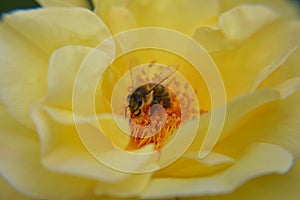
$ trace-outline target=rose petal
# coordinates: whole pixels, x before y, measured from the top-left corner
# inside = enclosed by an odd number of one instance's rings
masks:
[[[212,132],[213,135],[208,135],[207,131],[210,126],[216,126],[210,122],[211,114],[209,113],[201,117],[201,119],[199,128],[198,133],[192,145],[190,146],[189,151],[199,151],[201,157],[205,157],[211,151],[213,146],[217,144],[223,139],[229,136],[235,130],[239,127],[246,115],[254,110],[260,106],[273,101],[280,99],[280,94],[278,91],[271,89],[265,89],[258,91],[241,96],[233,100],[227,104],[226,117],[223,126],[222,132],[220,133]],[[219,114],[218,110],[215,110],[216,114]],[[224,153],[227,151],[218,151]],[[233,148],[232,144],[229,148]],[[218,109],[222,110],[222,107]],[[216,123],[221,123],[220,121]]]
[[[283,175],[269,175],[258,178],[250,181],[244,185],[236,191],[230,194],[224,195],[220,195],[208,197],[190,198],[184,198],[184,200],[196,199],[203,200],[234,200],[238,199],[251,200],[255,199],[259,200],[272,199],[281,199],[298,200],[300,197],[299,189],[300,175],[300,161],[298,158],[294,163],[294,164],[291,170],[287,173]]]
[[[119,200],[121,199],[118,197],[104,196],[98,196],[91,199],[92,200]],[[127,198],[121,198],[123,200],[140,200],[140,198],[131,197],[131,198],[129,197]],[[167,199],[170,200],[177,200],[175,199]]]
[[[46,74],[47,60],[48,56],[30,42],[24,38],[6,23],[0,24],[0,47],[1,51],[0,60],[0,93],[1,99],[7,107],[9,112],[20,122],[31,128],[34,127],[33,123],[29,116],[29,105],[31,104],[43,95],[46,89]]]
[[[249,38],[240,44],[237,44],[222,35],[223,32],[240,32],[237,30],[257,30],[260,26],[252,28],[248,28],[247,26],[252,27],[247,23],[243,23],[239,26],[232,28],[235,30],[224,30],[230,27],[218,29],[199,28],[194,36],[199,43],[203,41],[217,41],[211,46],[207,43],[202,43],[210,52],[213,59],[219,68],[224,82],[229,100],[243,93],[254,89],[268,76],[280,66],[299,45],[300,26],[296,23],[288,23],[284,21],[277,20],[271,24],[263,27]],[[267,11],[259,6],[251,6],[250,10],[254,9],[256,13],[260,16],[262,15],[266,17],[265,19],[259,19],[261,25],[268,23],[273,18],[269,19],[269,14],[261,14]],[[236,12],[227,12],[227,18],[239,18],[240,13]],[[243,6],[234,9],[244,8],[238,11],[243,12],[250,6]],[[275,45],[274,41],[277,41]],[[219,52],[213,52],[217,50]]]
[[[243,5],[234,8],[222,14],[219,19],[217,26],[229,40],[238,41],[242,41],[248,38],[263,27],[275,21],[279,16],[278,14],[269,8],[264,6],[259,6]]]
[[[112,115],[108,114],[101,114],[96,117],[96,122],[94,117],[79,117],[75,125],[72,112],[56,110],[42,105],[36,105],[33,109],[33,116],[38,126],[42,144],[43,158],[43,163],[53,170],[60,171],[73,174],[73,173],[92,178],[102,180],[106,182],[115,182],[127,177],[131,174],[118,172],[120,171],[133,172],[142,171],[147,172],[157,168],[155,161],[157,160],[157,153],[144,154],[148,152],[152,152],[154,147],[152,145],[148,145],[143,148],[137,150],[138,156],[118,149],[128,147],[130,137],[123,132],[116,123]],[[123,119],[121,126],[128,125],[128,121]],[[79,161],[76,168],[72,165]],[[64,132],[58,132],[61,128]],[[89,168],[88,172],[85,168]]]
[[[151,173],[147,174],[134,174],[129,177],[129,178],[117,183],[114,183],[110,184],[98,182],[95,187],[95,194],[98,195],[103,195],[124,197],[128,197],[137,195],[141,192],[148,186],[150,179],[152,175]]]
[[[272,8],[284,16],[288,18],[298,17],[298,12],[299,12],[297,8],[296,2],[291,1],[279,0],[271,0],[273,1],[265,0],[230,0],[226,1],[220,1],[220,6],[221,12],[225,12],[225,11],[242,4],[254,4],[252,5],[258,4],[272,7]]]
[[[91,7],[91,6],[88,1],[84,0],[67,0],[69,1],[61,0],[37,0],[37,2],[41,5],[45,7],[52,6],[60,6],[64,7],[65,6],[67,7],[76,6],[90,9]]]
[[[109,56],[104,52],[99,50],[81,46],[65,46],[55,51],[52,55],[50,61],[48,73],[48,91],[46,96],[44,99],[44,103],[53,106],[70,110],[72,110],[73,99],[73,89],[77,88],[75,89],[81,94],[85,93],[86,99],[88,94],[92,98],[97,98],[96,104],[100,106],[99,107],[103,108],[103,107],[107,110],[110,106],[104,96],[100,92],[95,94],[94,89],[98,84],[99,74],[95,71],[104,65]],[[75,86],[78,73],[83,72],[89,66],[93,66],[95,73],[91,76],[87,77],[86,81]],[[107,52],[111,50],[106,49]],[[96,97],[92,96],[96,94]],[[94,80],[96,81],[91,81],[88,80]]]
[[[289,152],[278,146],[264,143],[257,143],[251,145],[247,150],[242,153],[236,163],[227,169],[215,175],[212,175],[208,177],[184,179],[168,178],[152,178],[150,185],[141,195],[144,198],[164,198],[178,196],[192,196],[208,194],[215,194],[229,192],[233,190],[248,180],[261,175],[273,173],[283,173],[287,171],[292,164],[293,160]]]
[[[110,1],[112,0],[99,1],[95,0],[96,13],[104,19],[108,24],[109,22],[105,19],[108,19],[108,14],[111,13],[111,9],[116,9],[113,7],[124,7],[128,9],[134,15],[136,20],[139,27],[152,26],[157,27],[161,27],[174,29],[180,31],[189,35],[193,32],[194,27],[209,23],[213,19],[218,15],[218,1],[213,0],[209,1],[201,0],[190,0],[187,4],[186,0],[179,0],[175,1],[171,0],[139,1],[141,0],[119,1]]]
[[[49,55],[56,49],[63,46],[68,45],[97,46],[103,39],[109,38],[110,34],[105,24],[101,20],[100,18],[90,11],[86,9],[74,7],[70,8],[59,7],[53,7],[49,8],[46,8],[29,11],[20,11],[5,17],[4,21],[17,32],[42,50]]]
[[[292,54],[288,56],[282,65],[273,72],[265,79],[263,81],[260,85],[259,88],[272,87],[279,84],[284,80],[290,79],[296,77],[300,77],[299,62],[300,54],[300,50],[299,46],[296,50],[291,53]]]
[[[227,39],[224,35],[221,30],[215,27],[212,27],[205,26],[197,28],[193,34],[193,38],[202,45],[203,45],[208,52],[213,52],[230,49],[234,49],[236,46],[235,42],[232,41]]]
[[[269,76],[283,64],[289,57],[298,47],[296,46],[288,52],[284,56],[277,60],[273,63],[261,69],[258,73],[256,78],[253,83],[252,88],[251,90],[253,91],[257,89],[260,84]],[[287,76],[286,78],[288,78]]]
[[[33,115],[42,139],[42,148],[45,156],[43,160],[46,165],[52,169],[63,171],[69,173],[75,173],[84,174],[88,176],[95,176],[100,179],[108,181],[113,181],[126,176],[120,172],[115,175],[111,175],[115,170],[108,170],[106,166],[99,165],[104,168],[103,173],[92,171],[85,172],[85,166],[79,166],[75,170],[72,167],[77,152],[79,159],[90,159],[91,155],[85,150],[79,138],[74,122],[74,116],[70,109],[74,109],[74,93],[68,91],[73,91],[75,76],[80,72],[88,72],[82,77],[82,82],[78,81],[76,91],[81,101],[80,109],[86,112],[87,108],[91,111],[81,116],[83,117],[76,118],[76,123],[83,122],[89,124],[89,133],[92,138],[87,140],[93,143],[92,146],[96,148],[102,148],[102,150],[97,150],[98,154],[104,153],[103,157],[110,158],[109,156],[121,156],[107,153],[108,148],[112,147],[108,140],[103,137],[103,141],[98,138],[93,138],[100,134],[91,135],[92,131],[97,129],[97,122],[93,125],[86,119],[92,120],[94,109],[94,94],[98,84],[100,76],[96,71],[98,66],[105,61],[107,57],[105,53],[96,49],[92,53],[90,48],[69,46],[58,49],[53,55],[49,71],[49,93],[42,103],[46,106],[37,104],[35,109],[33,109]],[[114,144],[123,148],[128,144],[129,137],[124,135],[115,124],[111,116],[107,118],[99,116],[104,122],[102,128],[108,139],[112,140]],[[128,167],[135,169],[141,165],[142,160],[135,160]],[[56,135],[56,131],[55,127],[64,127],[65,133]],[[83,114],[75,111],[75,116]],[[64,145],[57,145],[57,143],[64,143]],[[87,160],[87,165],[90,165],[90,161]],[[88,53],[88,59],[84,59]],[[59,85],[62,81],[65,85]],[[66,66],[66,69],[59,67]],[[95,159],[93,164],[97,164]],[[89,104],[87,99],[91,100]],[[65,139],[63,135],[67,135]],[[82,64],[82,59],[85,62]],[[71,159],[68,159],[69,155]],[[126,159],[122,159],[126,162]]]
[[[269,8],[265,6],[255,5],[241,5],[221,14],[215,27],[199,27],[195,32],[193,37],[201,44],[210,52],[218,51],[224,49],[232,49],[240,42],[248,38],[254,34],[265,26],[273,22],[279,18],[279,14]]]
[[[265,105],[257,109],[244,118],[245,119],[243,123],[241,123],[240,127],[231,133],[229,137],[222,141],[216,146],[216,150],[231,155],[238,152],[241,149],[255,141],[262,141],[275,144],[281,146],[291,152],[297,158],[300,154],[300,135],[298,130],[300,129],[299,120],[299,108],[298,104],[300,96],[300,91],[290,94],[298,88],[300,87],[300,78],[295,78],[290,80],[289,80],[278,86],[274,89],[279,89],[279,92],[283,95],[282,98],[286,98],[279,101],[275,101]],[[286,97],[287,93],[291,96]]]
[[[297,109],[293,108],[293,105],[297,107],[298,90],[300,86],[300,78],[293,78],[273,88],[266,88],[237,98],[228,104],[226,118],[220,138],[218,135],[207,135],[206,131],[210,125],[210,114],[202,116],[197,136],[189,149],[189,152],[199,151],[200,157],[204,157],[212,151],[211,147],[214,147],[214,151],[221,152],[226,155],[233,157],[248,145],[254,142],[263,140],[269,143],[271,141],[291,151],[295,156],[299,155],[299,146],[300,146],[298,138],[300,136],[297,131],[299,128],[297,122],[298,117],[297,114]],[[280,116],[282,113],[282,119],[291,127],[288,131],[284,129],[280,122],[273,122],[274,118],[271,115],[278,116],[280,121]],[[269,113],[268,109],[272,109],[272,104],[277,105],[276,102],[282,102],[278,104],[285,106],[284,110],[277,110]],[[261,109],[265,107],[266,111],[267,111],[265,115],[270,115],[266,117],[256,117],[263,115]],[[293,99],[289,104],[284,103],[289,99]],[[267,140],[265,137],[269,138],[271,140]],[[245,123],[247,127],[243,127]],[[256,127],[253,131],[252,127]],[[272,129],[271,133],[268,129]],[[257,130],[259,126],[261,129]]]
[[[45,102],[50,105],[65,108],[71,110],[72,108],[72,100],[73,88],[75,83],[75,79],[78,72],[86,56],[90,53],[92,49],[87,47],[77,46],[67,46],[59,49],[54,52],[51,57],[49,65],[48,76],[48,91],[44,101]]]
[[[36,104],[33,108],[33,118],[36,123],[41,142],[42,152],[42,160],[44,165],[53,170],[60,172],[101,180],[109,182],[115,182],[128,176],[129,174],[122,173],[106,166],[97,160],[88,152],[80,139],[74,124],[63,124],[53,118],[44,110],[43,105]],[[97,140],[100,138],[95,138],[91,140]],[[105,141],[101,142],[104,146]],[[61,118],[66,115],[58,117]]]
[[[155,172],[155,177],[184,178],[189,179],[203,176],[207,176],[207,174],[212,174],[224,169],[230,165],[234,164],[234,160],[226,155],[219,154],[214,152],[210,152],[210,154],[203,159],[199,159],[199,150],[194,152],[190,152],[184,155],[170,165],[163,168]]]
[[[76,177],[71,177],[67,175],[58,174],[50,171],[41,165],[40,160],[40,151],[39,142],[34,132],[19,124],[5,112],[5,108],[1,106],[0,119],[1,117],[0,144],[0,155],[1,159],[0,168],[1,174],[16,190],[33,198],[46,199],[77,199],[86,197],[92,190],[94,182],[89,180]]]
[[[131,29],[136,27],[136,20],[132,13],[127,9],[122,7],[112,7],[109,11],[107,19],[107,23],[111,31],[116,34],[117,33]]]
[[[283,82],[282,83],[275,86],[274,85],[274,89],[278,91],[280,94],[281,98],[285,99],[294,93],[296,93],[300,88],[300,77],[296,77],[291,79],[290,79]]]
[[[275,102],[265,108],[260,109],[257,113],[253,114],[249,119],[251,121],[251,125],[247,122],[241,129],[244,131],[245,139],[249,138],[252,133],[252,138],[255,138],[256,140],[265,141],[279,145],[289,150],[296,157],[300,156],[300,144],[299,123],[299,113],[298,104],[300,96],[300,92],[297,92],[286,99],[280,102]]]
[[[231,132],[239,127],[239,124],[244,117],[249,113],[258,108],[258,107],[281,98],[279,92],[273,89],[266,88],[255,92],[240,96],[232,101],[228,103],[227,108],[226,119],[222,133],[220,140],[228,136]]]
[[[0,199],[5,199],[22,200],[34,200],[30,198],[22,195],[19,193],[13,188],[12,188],[4,178],[0,177]]]
[[[290,94],[296,90],[300,85],[299,79],[292,79],[280,85],[273,89],[265,89],[246,95],[240,97],[229,103],[227,110],[227,116],[222,133],[221,138],[214,137],[210,136],[206,136],[206,140],[204,141],[204,134],[210,124],[209,122],[210,116],[209,114],[203,116],[200,122],[200,126],[197,137],[195,139],[187,154],[192,153],[197,150],[200,151],[200,155],[202,155],[206,148],[208,144],[212,144],[218,141],[208,141],[208,139],[219,140],[219,143],[221,143],[220,147],[216,146],[216,151],[221,152],[227,153],[227,155],[234,155],[238,153],[240,148],[242,148],[251,143],[254,139],[242,140],[249,143],[243,143],[239,144],[240,138],[235,138],[229,139],[229,144],[225,141],[226,145],[222,144],[223,139],[234,132],[243,122],[246,115],[256,109],[260,106],[273,101],[277,100],[281,98],[285,98],[287,94]],[[160,175],[178,176],[182,176],[183,173],[185,177],[186,176],[195,176],[200,175],[203,173],[212,172],[217,170],[230,164],[230,162],[220,163],[216,166],[208,169],[206,167],[191,161],[180,159],[171,166],[164,169],[159,172]],[[191,159],[197,160],[199,159],[196,155]],[[190,163],[187,165],[190,167],[183,167],[186,163]],[[206,164],[201,160],[199,161],[203,164]],[[296,142],[294,147],[297,148]],[[203,140],[206,144],[202,144]],[[232,154],[232,151],[236,152]],[[189,156],[184,156],[184,158]],[[201,168],[201,170],[196,171]],[[294,130],[298,130],[297,128]],[[213,160],[217,162],[217,160]]]
[[[129,142],[130,137],[123,133],[118,127],[119,125],[124,130],[124,129],[129,129],[128,124],[128,120],[121,117],[115,116],[118,120],[118,124],[116,124],[116,122],[114,118],[111,114],[100,114],[96,116],[96,117],[99,122],[104,133],[109,139],[114,144],[119,147],[123,149],[126,148]],[[73,113],[70,111],[47,106],[42,107],[52,119],[59,123],[65,124],[68,125],[74,125],[74,120]],[[81,123],[88,122],[93,120],[93,117],[78,117],[76,120],[77,123]],[[127,126],[128,128],[124,128]]]
[[[230,157],[220,153],[214,152],[210,152],[205,158],[201,159],[199,159],[199,152],[186,152],[188,153],[184,154],[184,157],[193,159],[204,164],[208,166],[212,166],[227,163],[233,163],[234,161],[234,159]]]
[[[165,167],[161,169],[155,173],[156,176],[169,177],[194,177],[201,176],[212,173],[231,165],[235,160],[226,155],[215,152],[211,152],[208,156],[203,159],[199,159],[199,150],[201,146],[200,139],[204,134],[203,127],[208,127],[210,124],[210,117],[206,117],[200,120],[200,132],[198,126],[198,120],[191,120],[181,125],[180,130],[174,137],[177,141],[168,144],[174,145],[169,149],[161,149],[160,162],[164,163],[161,160],[165,160],[172,159],[174,156],[179,155],[182,148],[185,152],[187,147],[189,150],[185,153],[175,162],[170,165]],[[193,133],[193,132],[198,129],[198,131],[195,139]],[[190,146],[194,139],[194,141],[191,147]]]
[[[9,112],[19,121],[29,127],[33,128],[33,124],[29,116],[29,106],[38,99],[45,94],[48,59],[53,50],[62,46],[69,44],[75,44],[87,46],[94,46],[109,35],[107,28],[97,16],[85,9],[79,8],[48,8],[44,9],[18,12],[11,15],[6,16],[0,28],[0,44],[1,52],[0,61],[0,95],[2,100],[8,108]]]

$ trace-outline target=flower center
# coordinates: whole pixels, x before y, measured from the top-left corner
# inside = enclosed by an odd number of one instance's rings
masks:
[[[134,143],[137,148],[139,148],[145,145],[153,143],[155,146],[155,150],[159,150],[165,142],[168,137],[178,128],[181,122],[181,113],[180,104],[175,94],[167,88],[167,90],[170,100],[170,106],[164,108],[163,101],[158,104],[151,105],[151,103],[149,104],[142,105],[142,113],[138,116],[131,118],[130,123],[131,139],[132,143]]]
[[[152,61],[150,64],[137,67],[131,70],[138,71],[138,75],[137,79],[142,85],[136,87],[128,96],[128,104],[126,112],[129,117],[130,129],[130,142],[126,149],[128,150],[140,148],[148,144],[154,144],[155,150],[159,150],[166,144],[168,139],[179,127],[181,123],[192,119],[201,113],[196,105],[195,98],[193,98],[193,91],[187,82],[185,82],[177,76],[175,74],[177,70],[170,66],[166,66],[155,64]],[[136,72],[132,72],[131,74],[136,74]]]

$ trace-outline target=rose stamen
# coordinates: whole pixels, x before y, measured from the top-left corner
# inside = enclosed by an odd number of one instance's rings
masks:
[[[193,107],[195,99],[191,98],[189,91],[189,85],[186,83],[184,84],[173,76],[165,85],[168,91],[170,99],[171,106],[164,107],[162,100],[159,105],[164,108],[164,113],[159,110],[155,110],[152,114],[150,111],[151,109],[151,105],[146,103],[140,108],[142,111],[142,115],[133,117],[130,120],[130,127],[131,141],[127,149],[140,148],[146,145],[150,144],[154,144],[155,150],[159,150],[165,145],[166,141],[178,128],[182,122],[193,119],[197,116],[206,112],[202,110],[198,111]],[[160,73],[155,73],[151,79],[143,68],[142,72],[139,77],[139,81],[143,83],[151,82],[150,79],[156,80],[161,77],[161,72],[163,66],[159,65],[158,68]],[[148,68],[154,68],[155,60],[148,65]],[[178,91],[173,91],[168,88],[174,88]]]

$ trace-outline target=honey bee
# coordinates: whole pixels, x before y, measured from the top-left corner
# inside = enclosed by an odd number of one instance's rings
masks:
[[[155,143],[155,149],[158,150],[162,147],[162,143],[166,138],[170,134],[177,128],[180,122],[181,118],[180,108],[179,103],[174,93],[161,83],[166,80],[176,72],[179,66],[177,66],[176,70],[170,70],[162,71],[159,76],[160,80],[156,82],[152,82],[144,84],[134,89],[132,93],[128,95],[127,99],[128,99],[127,114],[128,112],[130,116],[131,134],[132,142],[138,147],[140,147],[150,143]],[[167,122],[159,127],[157,124],[162,121],[163,116],[158,117],[156,120],[156,124],[150,128],[146,129],[140,128],[135,125],[142,127],[150,127],[151,120],[154,113],[159,113],[160,111],[151,108],[155,105],[160,105],[164,109],[164,113],[161,112],[160,115],[166,115]]]
[[[128,106],[130,110],[131,116],[129,117],[134,118],[139,116],[143,113],[143,109],[142,109],[145,104],[152,106],[155,104],[158,104],[162,105],[165,109],[170,107],[171,105],[170,95],[168,89],[164,86],[161,84],[152,83],[148,83],[139,87],[128,97],[129,101],[129,105]]]

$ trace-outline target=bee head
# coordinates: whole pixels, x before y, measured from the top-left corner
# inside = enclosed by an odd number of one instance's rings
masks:
[[[141,107],[143,102],[142,98],[136,95],[131,95],[129,99],[129,106],[131,113],[133,113]]]
[[[132,94],[128,96],[129,104],[130,112],[135,116],[137,116],[142,113],[141,112],[140,107],[143,105],[144,101],[145,98],[147,94],[147,90],[145,88],[139,87],[141,88],[136,89]]]

